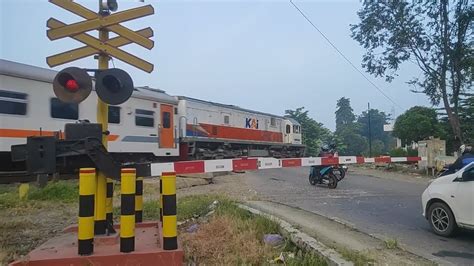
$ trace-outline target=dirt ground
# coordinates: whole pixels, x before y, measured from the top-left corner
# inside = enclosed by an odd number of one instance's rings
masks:
[[[63,203],[55,201],[29,201],[26,203],[18,204],[17,206],[0,208],[0,265],[5,265],[9,262],[16,260],[27,254],[27,253],[47,240],[60,234],[64,228],[77,222],[77,218],[78,206],[77,202],[73,203]],[[241,200],[256,199],[251,189],[245,187],[242,174],[233,174],[229,176],[221,176],[213,178],[214,184],[208,185],[210,180],[206,178],[198,177],[179,177],[177,180],[178,198],[190,195],[215,194],[220,193],[229,196],[229,198]],[[159,183],[158,179],[146,179],[144,182],[144,200],[159,199]],[[120,205],[120,197],[114,197],[114,206]],[[115,195],[119,194],[119,186],[115,185]]]
[[[364,175],[376,177],[380,178],[400,180],[409,182],[418,183],[423,183],[427,184],[432,177],[431,177],[414,172],[387,171],[385,167],[376,167],[373,165],[349,165],[349,173],[359,175]]]
[[[69,203],[44,203],[40,202],[33,205],[15,208],[3,209],[0,210],[0,265],[5,265],[7,262],[18,259],[23,255],[25,255],[30,251],[50,238],[58,235],[66,227],[76,222],[77,210],[77,205]]]

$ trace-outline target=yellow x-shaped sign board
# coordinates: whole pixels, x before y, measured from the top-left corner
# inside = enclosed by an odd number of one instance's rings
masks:
[[[153,64],[148,62],[118,48],[119,47],[127,44],[134,43],[138,44],[150,50],[154,46],[154,42],[148,38],[153,36],[153,32],[151,28],[147,28],[136,32],[118,24],[119,23],[154,14],[154,8],[150,5],[131,9],[104,16],[98,14],[70,0],[48,0],[52,3],[88,20],[67,25],[51,17],[47,22],[48,30],[47,35],[50,40],[54,40],[66,37],[70,37],[87,45],[87,46],[51,56],[47,58],[47,63],[51,67],[70,62],[93,54],[102,53],[116,58],[149,73],[153,71]],[[105,28],[116,33],[119,36],[104,42],[86,33],[88,31],[101,29],[99,28]]]

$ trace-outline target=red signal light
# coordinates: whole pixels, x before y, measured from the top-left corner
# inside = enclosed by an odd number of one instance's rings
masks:
[[[75,79],[70,79],[68,80],[67,80],[65,84],[65,88],[71,92],[75,92],[79,89],[79,85]]]

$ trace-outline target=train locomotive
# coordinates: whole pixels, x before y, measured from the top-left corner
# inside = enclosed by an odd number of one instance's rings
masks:
[[[301,125],[293,119],[241,108],[236,106],[217,103],[180,96],[172,96],[161,90],[148,87],[135,87],[131,98],[123,104],[116,106],[110,105],[108,113],[109,128],[108,143],[108,151],[121,162],[146,162],[232,158],[245,156],[302,157],[306,147],[302,144]],[[63,103],[56,97],[52,89],[52,82],[57,72],[51,70],[0,59],[0,171],[21,167],[10,161],[11,146],[25,143],[28,136],[61,136],[65,124],[80,121],[96,122],[97,96],[94,92],[85,101],[78,103]]]

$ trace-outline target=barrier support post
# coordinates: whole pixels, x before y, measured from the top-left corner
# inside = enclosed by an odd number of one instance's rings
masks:
[[[107,178],[107,182],[106,187],[107,185],[106,194],[106,218],[107,226],[109,227],[113,226],[113,202],[114,184],[113,179],[109,178]]]
[[[95,218],[94,235],[104,235],[106,232],[106,201],[107,183],[105,175],[101,172],[97,172],[97,179],[95,199]]]
[[[137,223],[141,223],[143,220],[143,177],[140,177],[140,176],[136,178],[136,185],[135,204],[135,222]]]
[[[162,231],[163,237],[163,250],[175,250],[178,248],[177,239],[177,215],[176,186],[176,172],[164,172],[161,177],[163,186],[162,194],[163,210],[162,208],[163,216],[163,227]]]
[[[120,252],[128,253],[134,251],[135,247],[135,203],[136,181],[136,170],[132,168],[125,168],[121,170],[121,206],[120,229]]]
[[[94,234],[94,222],[95,224],[94,215],[95,204],[96,182],[96,172],[94,168],[81,168],[79,175],[79,206],[78,229],[78,255],[92,255],[94,248],[93,244]]]

